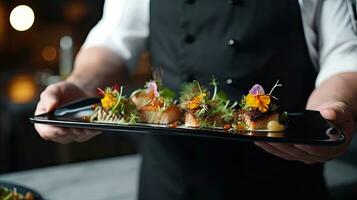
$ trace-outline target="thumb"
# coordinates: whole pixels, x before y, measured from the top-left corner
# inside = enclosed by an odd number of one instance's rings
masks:
[[[332,108],[325,108],[321,110],[320,111],[321,115],[326,119],[333,121],[336,121],[342,113],[338,109]]]
[[[333,104],[329,104],[331,105],[320,110],[321,115],[328,120],[332,121],[332,122],[344,132],[346,137],[348,140],[352,138],[352,134],[354,129],[353,116],[351,112],[349,111],[348,106],[347,104],[341,102],[337,102]]]
[[[56,108],[60,105],[61,97],[61,91],[59,87],[54,85],[52,86],[53,85],[49,86],[42,92],[40,96],[40,100],[37,106],[37,108],[35,112],[35,114],[39,114],[41,112],[49,112],[55,109]]]
[[[347,118],[349,118],[349,114],[347,111],[347,106],[345,103],[341,102],[334,102],[336,103],[331,103],[325,106],[321,106],[323,107],[320,109],[319,109],[321,114],[325,119],[330,120],[336,123],[338,123],[342,122]]]

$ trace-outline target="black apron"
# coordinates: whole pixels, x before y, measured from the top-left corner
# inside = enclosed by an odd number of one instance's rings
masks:
[[[316,73],[310,59],[304,35],[298,1],[292,0],[150,0],[150,33],[149,44],[152,66],[162,68],[164,72],[163,81],[165,85],[178,91],[183,82],[195,79],[204,84],[209,83],[209,79],[213,74],[220,82],[220,88],[232,98],[237,100],[258,82],[268,91],[278,79],[284,86],[276,90],[275,95],[279,97],[284,108],[289,111],[304,110],[309,94],[313,91]],[[179,200],[202,199],[235,199],[247,197],[252,198],[263,195],[267,198],[274,197],[299,198],[326,197],[326,190],[323,175],[323,166],[319,164],[307,165],[294,161],[287,161],[269,154],[249,142],[228,141],[177,136],[156,136],[146,136],[142,149],[143,155],[139,192],[139,199],[162,199]]]

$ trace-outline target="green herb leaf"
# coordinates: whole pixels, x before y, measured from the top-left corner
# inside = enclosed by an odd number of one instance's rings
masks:
[[[176,95],[175,96],[175,92],[168,88],[164,87],[160,89],[159,92],[160,96],[161,96],[166,99],[167,98],[174,99]]]
[[[221,91],[217,93],[216,98],[218,98],[224,100],[228,100],[228,95],[222,91]]]

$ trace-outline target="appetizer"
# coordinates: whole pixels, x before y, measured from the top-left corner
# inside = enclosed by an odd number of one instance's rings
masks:
[[[35,200],[35,199],[34,195],[30,192],[25,193],[27,194],[22,194],[18,193],[16,188],[11,189],[3,187],[0,187],[0,200]]]
[[[193,81],[193,82],[184,84],[181,90],[180,99],[180,106],[184,111],[184,122],[186,127],[190,127],[199,128],[197,127],[205,128],[224,127],[224,125],[230,123],[233,118],[233,109],[236,105],[236,103],[230,105],[230,101],[225,97],[224,93],[220,92],[218,94],[217,87],[218,84],[213,77],[211,84],[213,87],[213,92],[212,97],[207,89],[201,87],[198,81]]]
[[[280,115],[278,109],[280,107],[273,103],[273,99],[277,100],[278,99],[271,95],[276,87],[283,86],[277,81],[274,86],[268,94],[266,94],[262,86],[258,84],[254,85],[247,96],[243,96],[240,104],[241,108],[235,114],[236,122],[233,126],[235,130],[261,130],[278,131],[282,131],[286,128],[279,122]]]
[[[126,124],[131,124],[135,123],[138,119],[138,113],[135,105],[130,99],[126,98],[123,94],[123,86],[114,85],[113,87],[108,87],[104,90],[98,89],[99,94],[102,96],[101,103],[94,106],[94,113],[89,117],[89,121],[92,122],[113,123]]]
[[[150,123],[157,124],[168,124],[173,123],[179,121],[181,116],[181,112],[179,108],[174,101],[175,93],[169,89],[162,86],[161,82],[158,78],[157,80],[153,80],[146,83],[145,88],[136,90],[131,94],[130,98],[137,108],[139,112],[139,118],[140,122]]]

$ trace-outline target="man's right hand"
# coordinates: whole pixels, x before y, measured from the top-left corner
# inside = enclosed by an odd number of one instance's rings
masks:
[[[52,111],[53,110],[62,105],[80,98],[88,97],[88,95],[80,88],[73,83],[67,81],[63,81],[49,86],[41,93],[40,100],[37,105],[35,113],[37,115]],[[75,141],[76,142],[83,142],[88,140],[92,138],[100,133],[100,131],[97,131],[85,129],[63,128],[40,124],[35,124],[35,128],[38,132],[40,136],[46,140],[49,140],[60,143],[65,144]]]

